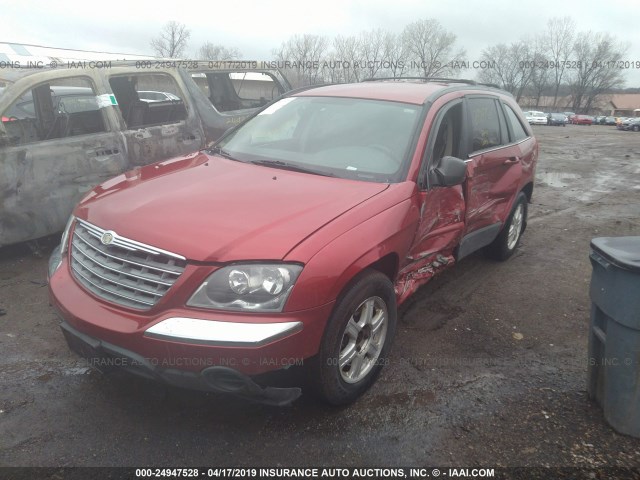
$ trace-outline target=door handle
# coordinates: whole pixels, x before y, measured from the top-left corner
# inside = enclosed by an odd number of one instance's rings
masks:
[[[508,158],[502,163],[505,165],[509,165],[517,163],[520,161],[520,157],[516,156],[513,156]]]
[[[105,160],[111,157],[120,153],[118,147],[101,147],[93,149],[87,151],[87,157],[93,157],[100,161]]]

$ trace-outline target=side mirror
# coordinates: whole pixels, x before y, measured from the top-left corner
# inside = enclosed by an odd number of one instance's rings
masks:
[[[431,184],[437,186],[452,186],[460,184],[465,180],[467,168],[466,163],[462,160],[456,157],[446,156],[441,158],[435,167],[431,170],[430,175]]]

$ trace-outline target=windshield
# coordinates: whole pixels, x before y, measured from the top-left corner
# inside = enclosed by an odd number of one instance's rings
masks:
[[[234,159],[282,168],[292,167],[310,172],[375,182],[397,182],[403,180],[409,160],[412,140],[420,116],[421,106],[385,101],[330,97],[289,97],[272,104],[231,134],[220,141],[217,146]]]

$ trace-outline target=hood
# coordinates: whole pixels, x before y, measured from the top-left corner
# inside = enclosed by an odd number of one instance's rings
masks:
[[[225,262],[239,260],[282,260],[290,250],[314,232],[345,212],[388,188],[386,184],[354,181],[277,169],[238,162],[203,153],[197,153],[136,169],[114,178],[97,187],[81,201],[76,210],[76,215],[102,228],[112,230],[125,237],[176,253],[194,261]]]

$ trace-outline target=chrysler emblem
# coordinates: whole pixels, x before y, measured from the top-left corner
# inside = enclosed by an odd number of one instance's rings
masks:
[[[103,233],[100,239],[102,243],[102,244],[107,245],[111,244],[114,238],[114,232],[108,231]]]

